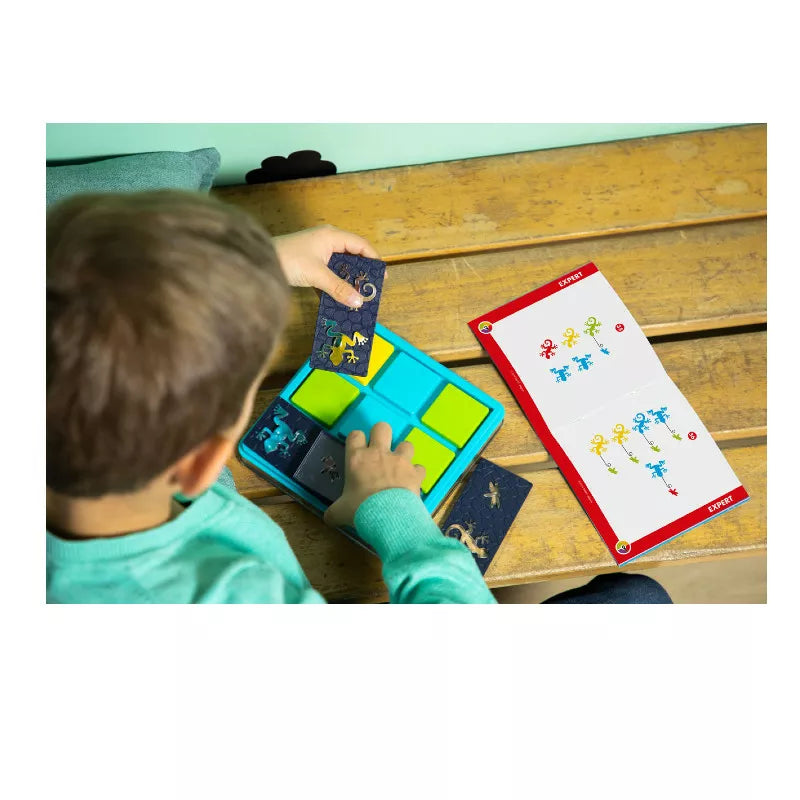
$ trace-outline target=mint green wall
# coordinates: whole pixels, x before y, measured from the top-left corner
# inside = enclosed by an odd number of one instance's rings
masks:
[[[245,172],[258,166],[263,158],[273,155],[287,155],[295,150],[312,149],[321,152],[323,158],[334,162],[340,172],[398,166],[647,136],[722,126],[726,123],[425,123],[376,124],[356,123],[288,123],[246,124],[242,123],[184,124],[135,123],[93,124],[53,123],[47,125],[47,160],[57,160],[164,150],[189,150],[213,146],[221,152],[222,162],[217,185],[244,183]]]

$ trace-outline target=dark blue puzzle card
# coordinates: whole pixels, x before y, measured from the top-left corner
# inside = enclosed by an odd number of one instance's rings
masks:
[[[294,473],[322,429],[313,421],[281,398],[276,398],[261,416],[244,441],[245,445],[261,455],[271,464],[290,477]]]
[[[344,485],[344,465],[345,449],[344,445],[324,432],[322,432],[310,447],[293,477],[301,484],[327,501],[332,502],[339,498],[343,491]]]
[[[362,307],[353,310],[323,293],[320,302],[310,363],[315,368],[362,377],[367,375],[385,270],[385,262],[345,253],[335,253],[330,260],[328,266],[334,273],[354,286],[364,299]]]
[[[472,553],[483,575],[484,574],[514,521],[532,487],[530,482],[484,459],[480,459],[455,502],[441,528],[445,535],[459,539]]]

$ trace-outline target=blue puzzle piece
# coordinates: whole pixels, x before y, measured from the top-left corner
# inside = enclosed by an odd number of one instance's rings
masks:
[[[334,428],[334,434],[344,438],[353,430],[363,430],[368,438],[371,428],[378,422],[385,422],[389,424],[392,430],[392,447],[402,440],[410,427],[409,418],[389,405],[370,395],[364,397],[360,403],[346,413]]]
[[[395,404],[413,413],[417,412],[423,404],[435,397],[434,391],[443,383],[441,378],[416,360],[401,352],[393,360],[376,381],[374,387],[376,392],[389,399]]]

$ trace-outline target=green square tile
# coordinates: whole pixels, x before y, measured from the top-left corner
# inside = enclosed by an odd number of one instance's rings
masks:
[[[464,446],[488,413],[488,408],[453,385],[448,383],[421,419],[424,423],[459,447]]]
[[[426,476],[421,488],[427,494],[454,458],[455,453],[418,428],[413,428],[408,435],[405,440],[413,444],[414,450],[413,463],[423,465],[426,469]]]
[[[293,404],[326,426],[331,426],[358,396],[359,392],[358,388],[338,374],[324,370],[314,369],[292,396],[291,400]]]

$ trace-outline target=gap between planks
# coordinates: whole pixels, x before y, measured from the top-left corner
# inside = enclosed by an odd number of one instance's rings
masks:
[[[652,233],[679,228],[699,227],[705,225],[725,224],[767,218],[767,211],[749,212],[694,220],[684,219],[610,228],[601,230],[579,231],[535,238],[522,238],[517,240],[501,241],[494,243],[486,242],[472,248],[468,245],[461,244],[450,248],[433,248],[422,251],[411,251],[398,256],[389,255],[380,257],[389,266],[397,266],[407,263],[414,263],[466,256],[472,256],[580,241],[587,241],[640,233]]]
[[[767,312],[750,313],[690,320],[683,322],[647,324],[640,327],[652,344],[668,337],[693,334],[720,335],[730,335],[733,328],[741,328],[743,333],[764,330],[767,323]],[[427,355],[450,369],[467,366],[487,364],[490,360],[486,352],[476,341],[474,348],[444,349],[426,351]],[[282,389],[289,381],[300,366],[299,364],[295,370],[288,372],[284,370],[268,374],[258,390],[269,390]]]
[[[744,429],[714,432],[711,436],[722,450],[747,446],[765,445],[767,441],[767,426],[759,426]],[[534,454],[523,456],[493,456],[492,462],[515,473],[556,469],[556,464],[547,451],[542,451]],[[290,496],[285,494],[275,486],[266,483],[255,490],[242,490],[241,495],[260,505],[271,505],[296,501]]]

